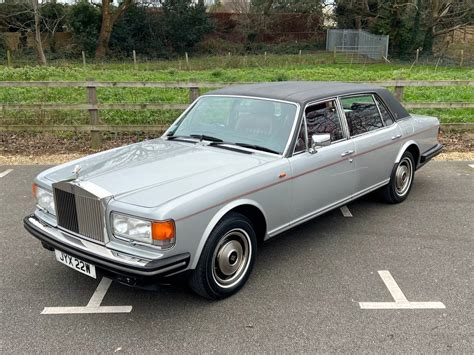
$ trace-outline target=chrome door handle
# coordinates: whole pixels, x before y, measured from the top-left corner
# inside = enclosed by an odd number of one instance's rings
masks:
[[[344,157],[352,154],[355,152],[352,150],[348,150],[350,151],[343,152],[341,155],[341,157]]]
[[[401,138],[403,136],[400,134],[395,135],[397,136],[392,136],[391,139],[394,140]]]

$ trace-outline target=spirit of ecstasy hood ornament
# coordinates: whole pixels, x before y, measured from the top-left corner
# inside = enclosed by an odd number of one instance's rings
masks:
[[[76,179],[80,178],[79,177],[79,173],[81,169],[81,166],[80,165],[76,165],[73,170],[72,173],[75,174]]]

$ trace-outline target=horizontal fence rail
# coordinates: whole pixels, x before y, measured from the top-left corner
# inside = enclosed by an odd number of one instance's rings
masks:
[[[69,87],[73,88],[88,87],[94,87],[98,88],[103,87],[138,88],[221,88],[227,86],[247,84],[256,84],[257,82],[202,82],[108,82],[86,81],[0,81],[0,87],[39,87],[60,88]],[[357,84],[368,84],[386,87],[426,87],[465,86],[474,86],[474,80],[431,80],[427,81],[421,80],[386,80],[384,81],[363,81],[351,82]]]
[[[168,125],[109,125],[100,123],[99,114],[100,110],[185,110],[189,104],[173,103],[98,103],[97,98],[97,88],[150,88],[185,89],[189,90],[189,99],[190,103],[199,97],[203,88],[210,89],[250,83],[184,82],[98,82],[91,80],[86,81],[37,81],[33,82],[21,81],[0,81],[0,89],[17,88],[85,88],[87,93],[87,103],[66,104],[60,103],[0,103],[2,111],[13,110],[52,111],[56,110],[89,111],[89,125],[0,125],[0,131],[61,131],[90,132],[92,139],[92,148],[99,148],[101,144],[101,132],[107,131],[120,132],[163,132]],[[404,87],[441,87],[474,86],[474,80],[441,80],[431,81],[409,80],[387,80],[385,81],[360,81],[352,83],[369,84],[384,87],[393,87],[395,96],[401,101],[407,109],[437,109],[474,108],[474,102],[403,102],[404,92]],[[448,129],[472,129],[473,124],[450,124],[444,126]]]

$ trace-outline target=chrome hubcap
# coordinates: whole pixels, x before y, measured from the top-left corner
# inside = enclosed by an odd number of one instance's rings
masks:
[[[250,262],[251,248],[250,236],[243,229],[233,229],[226,234],[220,241],[216,247],[214,252],[212,266],[213,277],[216,283],[225,288],[231,287],[237,284],[244,276],[248,268]]]
[[[395,181],[396,193],[400,196],[404,196],[408,191],[410,187],[412,179],[412,175],[413,168],[411,160],[405,156],[400,162],[397,168],[395,176]]]

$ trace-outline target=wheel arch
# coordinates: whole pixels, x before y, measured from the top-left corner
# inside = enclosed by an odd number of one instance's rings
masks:
[[[415,162],[415,170],[417,166],[418,167],[420,160],[420,149],[418,145],[415,141],[411,140],[408,141],[404,143],[404,144],[399,151],[399,152],[396,159],[395,164],[397,164],[400,162],[401,158],[406,151],[408,151],[413,155]]]
[[[195,268],[199,260],[205,244],[216,225],[228,214],[232,212],[237,212],[247,217],[252,223],[255,229],[258,242],[263,242],[267,233],[267,219],[262,206],[255,201],[248,199],[243,199],[239,200],[233,201],[222,207],[213,217],[210,221],[201,237],[194,259],[190,266],[191,270]]]

